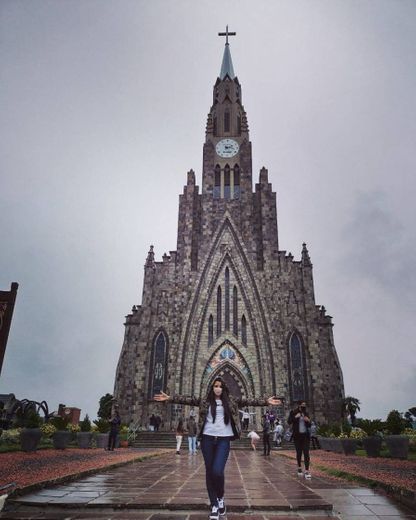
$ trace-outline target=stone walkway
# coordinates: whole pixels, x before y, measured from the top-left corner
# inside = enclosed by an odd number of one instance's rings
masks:
[[[191,456],[185,453],[179,456],[170,454],[106,471],[67,484],[48,488],[8,501],[7,510],[0,514],[1,519],[7,518],[66,519],[88,519],[187,520],[200,520],[208,518],[208,505],[205,486],[204,465],[201,455]],[[313,520],[321,520],[340,515],[343,520],[374,520],[379,517],[388,520],[396,520],[400,517],[416,520],[416,513],[396,504],[388,498],[369,489],[353,487],[326,478],[316,477],[309,481],[297,477],[294,462],[276,456],[264,457],[257,453],[245,451],[232,451],[226,470],[226,501],[229,513],[223,519],[249,518],[253,520],[279,519],[286,520],[314,516]]]

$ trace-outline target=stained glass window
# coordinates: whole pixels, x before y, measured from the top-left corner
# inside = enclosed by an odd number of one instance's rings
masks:
[[[208,345],[209,347],[212,346],[213,342],[213,316],[211,315],[209,316],[208,325]]]
[[[233,288],[233,333],[237,338],[238,336],[238,297],[237,288],[235,285]]]
[[[230,326],[230,278],[229,269],[230,268],[226,267],[225,272],[225,330],[229,330]]]
[[[242,343],[245,345],[247,345],[247,325],[245,315],[243,315],[241,321],[241,335]]]
[[[301,341],[297,333],[292,333],[289,344],[290,370],[290,374],[292,393],[292,400],[295,401],[307,399],[306,393],[305,374],[303,356],[303,349]]]
[[[230,200],[230,166],[227,164],[226,163],[224,170],[224,198],[228,200],[229,198]]]
[[[238,164],[234,164],[234,183],[233,198],[235,199],[239,199],[240,197],[240,169]]]
[[[160,332],[157,336],[154,342],[153,349],[152,361],[150,369],[151,369],[151,378],[150,376],[151,384],[151,389],[150,394],[152,397],[156,394],[164,390],[165,382],[166,354],[166,339],[164,333]]]
[[[224,114],[224,132],[230,132],[230,113],[227,109]]]
[[[215,167],[214,174],[214,189],[213,194],[214,198],[220,198],[221,194],[221,169],[218,163]]]

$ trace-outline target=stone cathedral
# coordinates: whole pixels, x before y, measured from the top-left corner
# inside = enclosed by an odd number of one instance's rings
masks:
[[[276,395],[285,399],[284,404],[275,412],[284,417],[295,400],[305,399],[314,419],[321,424],[339,420],[344,393],[342,372],[334,345],[332,320],[323,307],[315,304],[312,264],[306,245],[302,246],[300,260],[279,249],[276,203],[276,196],[268,179],[268,171],[263,167],[253,191],[252,168],[252,153],[247,115],[242,102],[242,88],[233,68],[228,38],[230,34],[227,27],[225,47],[220,74],[213,88],[213,100],[207,119],[205,140],[203,147],[202,189],[197,185],[194,171],[189,171],[183,193],[179,198],[177,248],[156,261],[152,245],[145,261],[142,304],[134,306],[125,323],[125,335],[116,373],[114,392],[123,422],[146,426],[152,413],[161,416],[164,429],[170,429],[180,415],[186,416],[190,410],[152,401],[152,396],[162,390],[169,394],[204,395],[214,378],[220,373],[234,395],[252,397]],[[255,420],[258,424],[262,410],[258,408]]]

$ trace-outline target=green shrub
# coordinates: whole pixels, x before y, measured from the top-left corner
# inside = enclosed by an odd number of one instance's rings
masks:
[[[50,421],[57,430],[60,431],[66,430],[69,423],[69,418],[58,416],[54,417],[50,420]]]
[[[91,422],[87,413],[85,417],[80,423],[81,432],[90,432],[91,430]]]
[[[39,428],[43,422],[39,414],[34,411],[30,411],[24,418],[23,421],[23,427],[26,428]]]
[[[380,419],[371,420],[369,419],[361,419],[361,418],[357,420],[357,427],[358,427],[363,430],[369,436],[373,436],[378,434],[381,433],[385,426],[382,420]]]
[[[95,420],[94,419],[94,424],[95,424],[99,433],[105,433],[109,432],[110,428],[110,424],[108,421],[108,420],[100,418],[101,419]]]
[[[329,437],[330,433],[330,428],[328,424],[322,424],[321,426],[320,424],[317,430],[317,434],[323,437]]]
[[[358,440],[360,440],[368,435],[366,433],[363,429],[356,427],[352,429],[350,436],[350,438]]]
[[[347,421],[343,421],[342,424],[341,428],[343,433],[348,437],[350,437],[351,431],[352,431],[352,427],[350,423]]]
[[[330,425],[330,436],[337,437],[339,437],[341,433],[341,425],[336,423]]]
[[[52,424],[49,421],[48,423],[44,423],[40,428],[42,433],[44,437],[49,438],[53,437],[52,436],[56,431],[56,427]]]
[[[0,439],[2,445],[3,444],[20,445],[20,438],[21,428],[13,428],[15,429],[4,430]]]

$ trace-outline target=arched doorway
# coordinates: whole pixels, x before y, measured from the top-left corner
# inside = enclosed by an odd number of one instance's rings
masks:
[[[242,375],[232,364],[225,363],[216,370],[211,376],[208,381],[207,386],[205,390],[207,392],[213,383],[216,377],[220,376],[225,382],[228,388],[231,395],[240,400],[243,397],[248,397],[247,384]]]

